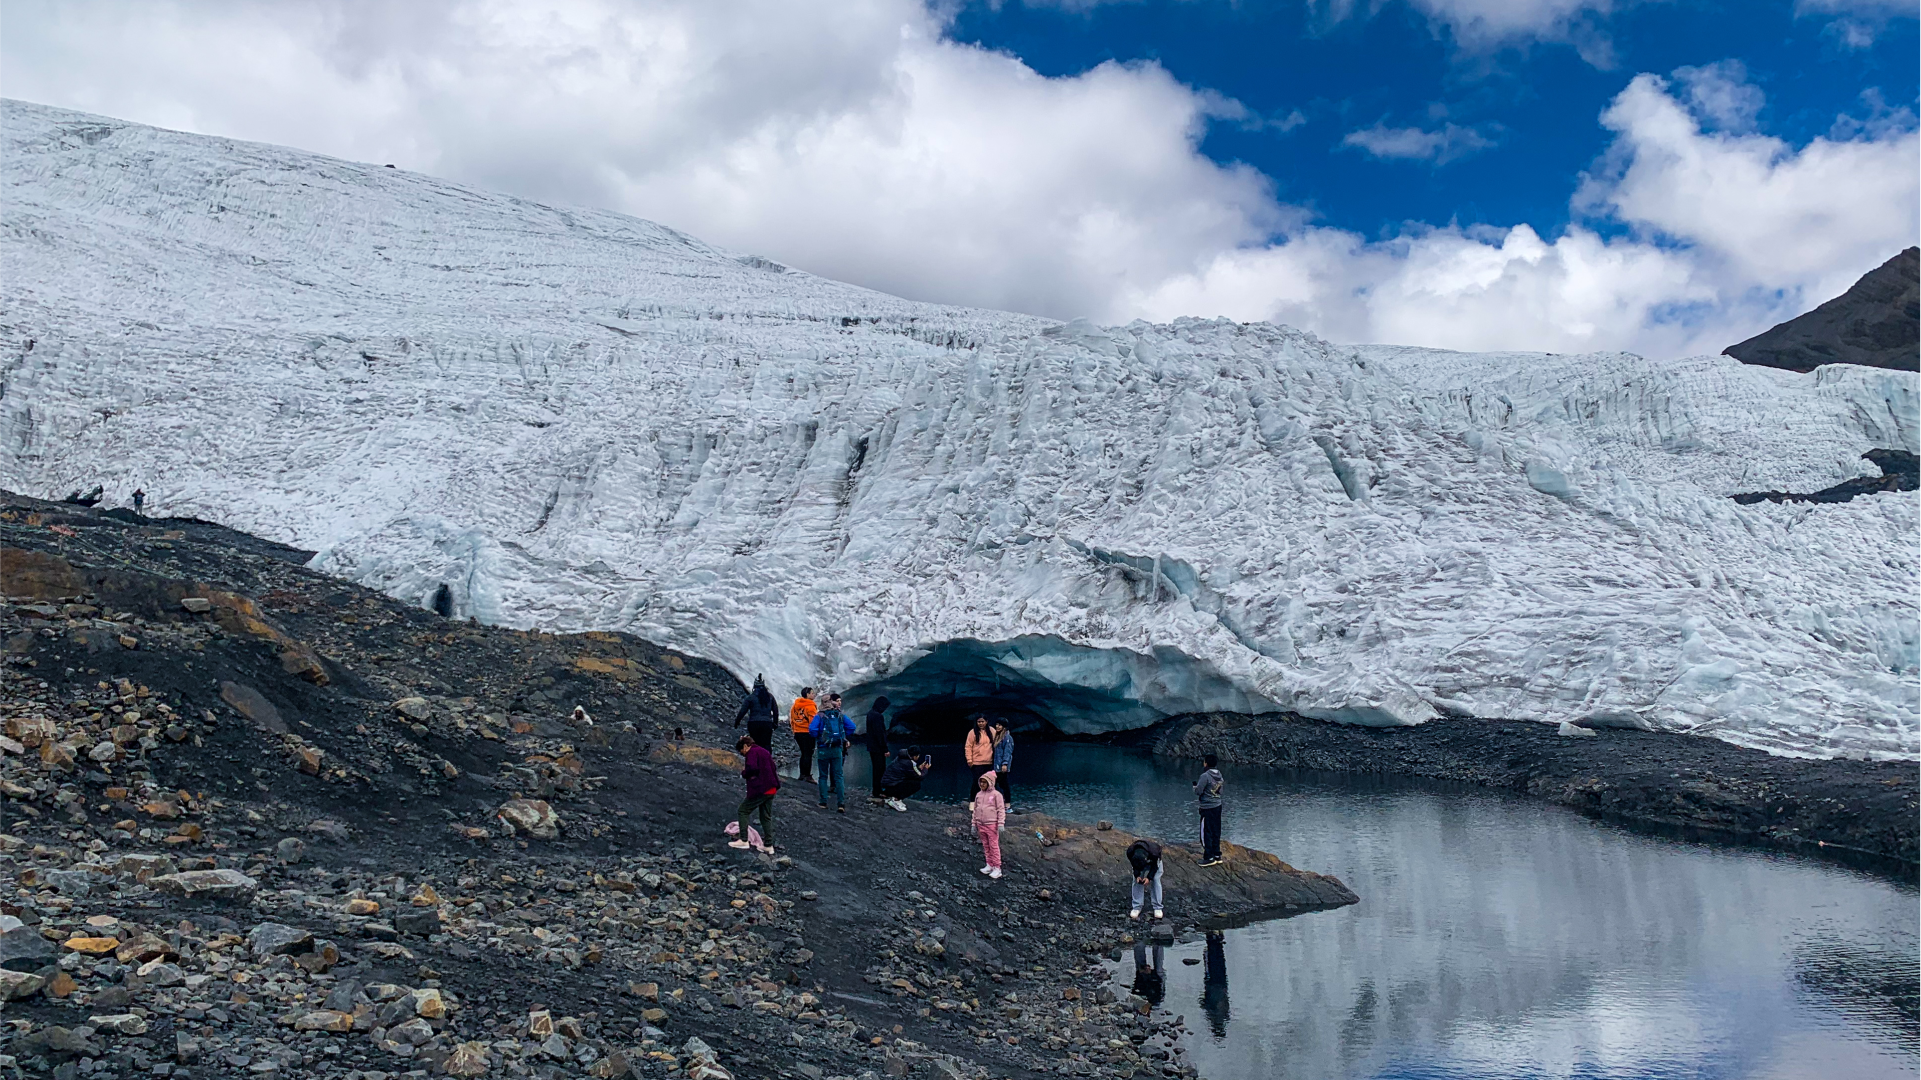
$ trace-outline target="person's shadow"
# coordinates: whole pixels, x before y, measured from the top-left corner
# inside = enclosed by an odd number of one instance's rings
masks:
[[[1165,956],[1163,946],[1157,943],[1152,946],[1151,963],[1148,952],[1148,944],[1144,941],[1136,941],[1133,950],[1135,969],[1132,991],[1155,1005],[1159,1005],[1165,997]]]
[[[1210,1030],[1215,1037],[1224,1037],[1230,1016],[1230,1011],[1224,945],[1224,933],[1217,931],[1207,932],[1204,959],[1203,986],[1200,1001],[1201,1007],[1207,1018]]]

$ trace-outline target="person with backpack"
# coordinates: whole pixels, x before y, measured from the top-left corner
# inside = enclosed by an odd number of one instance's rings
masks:
[[[803,687],[799,697],[791,704],[789,717],[790,729],[797,745],[799,764],[799,780],[804,783],[813,782],[813,764],[815,749],[815,738],[811,733],[813,720],[819,708],[813,699],[814,687]]]
[[[1011,781],[1010,774],[1014,744],[1010,728],[1005,719],[997,717],[990,731],[992,740],[992,767],[997,788],[1003,798],[1005,806],[1011,808]]]
[[[965,761],[971,773],[969,802],[971,806],[981,776],[993,770],[993,744],[987,717],[983,715],[976,715],[972,721],[972,727],[966,735],[963,749]]]
[[[1131,889],[1132,906],[1128,917],[1135,920],[1140,917],[1146,894],[1151,892],[1153,916],[1157,920],[1164,917],[1162,898],[1163,850],[1159,844],[1145,838],[1137,838],[1125,851],[1130,865],[1132,882]]]
[[[737,809],[739,834],[728,846],[739,850],[753,847],[749,840],[750,817],[758,813],[761,844],[757,850],[770,855],[774,852],[773,816],[772,805],[779,788],[779,779],[771,753],[766,747],[755,742],[751,736],[743,735],[737,740],[737,749],[743,756],[742,776],[745,783],[746,796]]]
[[[1203,855],[1199,865],[1205,867],[1218,865],[1222,862],[1221,837],[1224,778],[1218,769],[1218,758],[1210,752],[1203,757],[1204,770],[1194,785],[1201,824]]]
[[[932,765],[932,756],[922,756],[919,746],[911,746],[895,752],[883,777],[882,792],[889,806],[898,811],[905,812],[907,808],[904,800],[920,790],[923,775]]]
[[[866,715],[865,743],[870,761],[871,800],[877,802],[882,800],[882,779],[888,764],[887,720],[884,713],[891,702],[883,695],[874,701]]]
[[[992,879],[1002,878],[999,834],[1005,826],[1007,802],[996,789],[992,775],[984,774],[978,781],[971,812],[971,820],[983,848],[985,860],[980,872]]]
[[[856,730],[856,725],[841,709],[841,695],[831,692],[811,723],[809,734],[814,738],[819,768],[818,787],[821,808],[827,807],[830,789],[836,801],[837,812],[845,814],[844,765],[844,752]]]
[[[733,724],[738,729],[745,720],[747,733],[756,743],[771,752],[772,735],[777,713],[777,703],[764,682],[764,676],[757,674],[753,686],[741,703]]]

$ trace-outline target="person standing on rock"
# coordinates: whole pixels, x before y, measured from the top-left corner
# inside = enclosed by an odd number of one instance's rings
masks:
[[[134,513],[138,516],[144,516],[143,510],[145,499],[145,494],[143,489],[136,489],[132,494]]]
[[[977,782],[971,813],[972,823],[983,847],[985,863],[981,869],[982,873],[993,879],[1002,878],[999,834],[1005,826],[1006,814],[1006,801],[996,788],[993,776],[984,774]]]
[[[870,762],[871,800],[879,802],[882,798],[882,779],[888,764],[887,721],[885,711],[891,702],[883,695],[875,700],[866,715],[865,741]]]
[[[750,817],[758,814],[761,839],[760,851],[771,855],[774,850],[773,818],[772,805],[779,788],[777,771],[770,751],[750,736],[742,735],[737,742],[737,749],[743,754],[744,764],[741,774],[745,783],[746,797],[739,805],[737,812],[739,836],[728,844],[731,848],[746,849],[753,846],[749,841]]]
[[[1163,850],[1159,844],[1145,838],[1137,838],[1125,851],[1130,865],[1132,882],[1130,919],[1139,919],[1146,894],[1151,892],[1153,916],[1157,920],[1164,917],[1162,885],[1163,863]]]
[[[1218,758],[1210,752],[1203,757],[1204,770],[1194,785],[1201,824],[1203,854],[1200,865],[1204,867],[1218,865],[1223,861],[1221,850],[1223,777],[1218,768]]]
[[[993,769],[993,741],[987,717],[983,715],[976,715],[973,719],[973,724],[964,741],[964,759],[970,771],[970,805],[978,788],[979,778]]]
[[[813,699],[814,687],[803,687],[799,696],[790,707],[789,723],[798,751],[799,780],[804,783],[813,782],[813,763],[815,748],[815,738],[810,732],[818,707]]]
[[[922,756],[918,746],[912,746],[895,752],[883,776],[882,791],[889,806],[898,811],[905,812],[907,808],[904,801],[920,790],[923,775],[932,763],[931,756]]]
[[[777,703],[764,682],[764,676],[757,674],[753,687],[747,694],[737,712],[734,725],[737,729],[745,721],[747,733],[756,743],[771,752],[772,735],[777,715]]]
[[[991,729],[992,747],[992,767],[996,785],[1003,798],[1004,806],[1011,808],[1011,779],[1010,774],[1014,744],[1010,728],[1005,719],[997,717]]]
[[[844,764],[845,750],[856,731],[856,725],[841,709],[841,695],[831,692],[826,698],[825,707],[819,710],[810,727],[810,734],[816,742],[819,765],[818,788],[821,808],[827,807],[830,790],[836,802],[837,812],[845,814]]]

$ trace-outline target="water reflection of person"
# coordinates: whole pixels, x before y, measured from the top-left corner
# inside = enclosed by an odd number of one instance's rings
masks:
[[[1145,941],[1136,941],[1133,950],[1135,972],[1132,990],[1154,1005],[1160,1005],[1165,995],[1165,981],[1164,970],[1165,960],[1164,947],[1158,943],[1152,946],[1151,964],[1148,953],[1148,947]]]
[[[1224,947],[1224,933],[1210,930],[1206,935],[1202,992],[1200,1002],[1214,1037],[1224,1037],[1230,1014]]]

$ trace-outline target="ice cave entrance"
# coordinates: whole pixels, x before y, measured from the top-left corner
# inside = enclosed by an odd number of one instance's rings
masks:
[[[889,697],[892,726],[930,743],[959,743],[975,714],[1006,717],[1018,732],[1034,737],[1106,732],[1148,726],[1167,715],[1144,700],[1166,700],[1168,675],[1193,669],[1193,661],[1177,651],[1170,656],[1077,646],[1050,636],[1027,636],[999,642],[959,639],[940,643],[895,675],[860,686],[848,692],[849,704],[862,709],[877,696]]]

